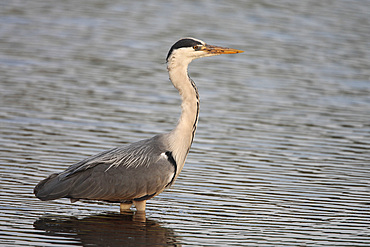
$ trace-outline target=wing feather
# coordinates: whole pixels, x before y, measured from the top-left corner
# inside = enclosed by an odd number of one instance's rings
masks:
[[[47,200],[65,197],[75,199],[89,199],[115,201],[133,200],[137,198],[158,194],[163,191],[175,174],[175,167],[170,163],[164,154],[168,148],[160,135],[152,138],[135,143],[128,146],[123,146],[106,151],[86,159],[71,166],[61,173],[48,178],[40,183],[35,190],[36,195],[43,200]]]

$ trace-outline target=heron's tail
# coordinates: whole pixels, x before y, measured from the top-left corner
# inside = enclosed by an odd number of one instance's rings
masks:
[[[47,178],[41,181],[36,185],[34,189],[34,193],[36,197],[43,201],[50,200],[52,200],[64,197],[68,197],[69,191],[70,186],[66,186],[65,183],[67,181],[61,181],[60,177],[58,173],[53,173],[55,174],[52,174]]]

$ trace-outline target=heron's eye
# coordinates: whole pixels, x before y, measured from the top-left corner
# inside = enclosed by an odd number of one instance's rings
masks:
[[[201,48],[197,45],[196,45],[194,46],[193,47],[194,50],[199,50]]]

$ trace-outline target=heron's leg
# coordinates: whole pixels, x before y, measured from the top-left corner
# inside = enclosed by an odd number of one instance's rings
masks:
[[[132,202],[128,202],[130,203],[120,203],[120,210],[121,212],[125,211],[129,211],[132,205]]]
[[[146,202],[146,200],[141,200],[143,201],[134,201],[134,204],[138,212],[145,212]]]

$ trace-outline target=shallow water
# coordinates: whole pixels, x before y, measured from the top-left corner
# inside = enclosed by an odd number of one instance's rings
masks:
[[[199,246],[370,246],[370,33],[370,1],[335,1],[325,4],[319,1],[237,1],[233,3],[204,1],[146,1],[41,1],[6,1],[0,4],[0,231],[0,244],[6,246],[140,246],[144,245]],[[100,151],[171,130],[179,117],[179,95],[169,82],[164,59],[170,46],[182,36],[193,36],[210,43],[245,50],[243,54],[223,56],[195,61],[188,70],[199,88],[201,100],[200,120],[194,142],[185,167],[173,187],[148,202],[146,220],[134,214],[120,215],[118,205],[98,202],[72,204],[66,199],[42,203],[31,193],[36,183],[51,173],[63,170],[71,164]]]

